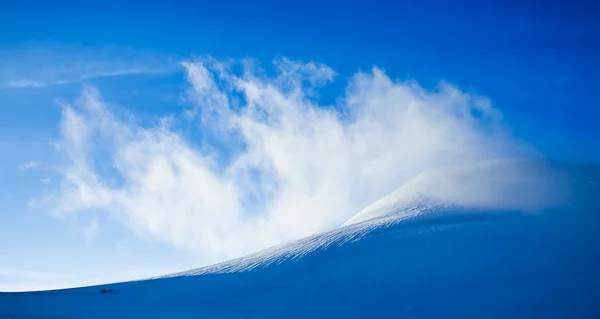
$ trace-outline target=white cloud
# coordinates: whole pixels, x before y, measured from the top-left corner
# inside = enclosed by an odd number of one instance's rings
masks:
[[[24,163],[18,166],[19,169],[28,169],[37,168],[39,164],[37,162],[33,161],[29,161],[29,162]]]
[[[20,88],[40,88],[59,85],[75,83],[90,79],[108,77],[112,77],[129,75],[158,74],[166,72],[166,70],[142,69],[119,69],[99,70],[79,75],[75,74],[71,75],[69,80],[40,81],[27,79],[11,80],[6,81],[4,85],[5,87]]]
[[[67,84],[84,82],[91,79],[132,75],[159,75],[181,70],[173,60],[160,54],[113,48],[100,50],[89,50],[77,47],[58,47],[50,48],[26,47],[3,50],[0,54],[0,68],[2,72],[0,76],[0,88],[42,88]]]
[[[60,80],[58,81],[53,81],[43,82],[32,80],[10,80],[5,82],[5,86],[9,87],[22,88],[29,88],[27,87],[36,88],[40,88],[50,86],[65,84],[70,83],[69,81]]]
[[[434,91],[426,90],[413,81],[400,82],[392,80],[380,69],[354,74],[336,107],[320,106],[312,97],[315,90],[333,79],[335,71],[318,63],[305,64],[284,59],[276,61],[277,75],[270,77],[250,63],[243,63],[243,72],[235,73],[230,66],[211,59],[184,62],[195,108],[188,115],[202,119],[203,143],[188,140],[178,132],[169,119],[163,119],[155,127],[142,127],[129,118],[119,118],[112,113],[97,90],[87,87],[75,105],[64,105],[58,149],[69,156],[71,162],[63,169],[60,191],[47,199],[58,214],[66,214],[103,210],[143,237],[150,236],[198,253],[210,262],[239,255],[338,226],[362,208],[424,171],[522,152],[522,147],[507,137],[502,128],[500,115],[486,98],[461,91],[450,84],[442,83]]]
[[[86,73],[80,76],[80,80],[84,80],[94,78],[109,77],[129,75],[150,74],[159,74],[166,73],[170,70],[166,69],[140,68],[127,68],[123,69],[117,69],[99,70]]]
[[[40,180],[40,181],[45,184],[47,184],[51,182],[51,178],[47,177],[45,177]]]

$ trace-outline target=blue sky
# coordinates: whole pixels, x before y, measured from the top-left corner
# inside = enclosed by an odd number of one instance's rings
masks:
[[[424,170],[491,157],[517,155],[540,156],[571,161],[598,162],[600,158],[600,97],[597,74],[600,67],[600,10],[596,4],[576,1],[543,3],[408,1],[394,3],[312,1],[296,4],[271,1],[237,2],[63,2],[59,4],[29,2],[2,4],[0,51],[0,237],[0,290],[45,288],[135,278],[200,266],[340,225],[359,210]]]

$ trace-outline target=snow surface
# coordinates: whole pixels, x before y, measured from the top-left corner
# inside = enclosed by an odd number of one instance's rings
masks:
[[[321,317],[478,318],[538,317],[551,318],[600,318],[600,280],[600,169],[596,165],[546,164],[535,161],[505,160],[421,175],[386,197],[361,211],[340,228],[217,265],[145,280],[61,290],[17,293],[0,293],[0,318],[317,318]],[[98,293],[102,288],[115,290],[105,294]]]

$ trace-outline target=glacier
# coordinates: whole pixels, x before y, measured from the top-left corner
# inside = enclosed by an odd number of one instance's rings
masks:
[[[215,265],[153,278],[79,288],[43,291],[0,293],[0,318],[300,318],[353,317],[436,318],[444,317],[473,318],[543,317],[548,318],[600,318],[600,164],[550,162],[539,160],[508,159],[490,161],[421,174],[385,197],[360,211],[338,228],[290,243],[266,249],[257,253]],[[100,294],[101,289],[114,290]]]

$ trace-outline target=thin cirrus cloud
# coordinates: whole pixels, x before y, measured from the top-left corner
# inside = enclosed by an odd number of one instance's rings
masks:
[[[37,168],[39,165],[39,163],[34,161],[31,161],[23,163],[18,166],[19,169],[23,169],[24,170]]]
[[[101,50],[89,50],[76,47],[64,47],[46,48],[27,47],[5,50],[0,53],[0,68],[4,71],[0,77],[0,87],[17,89],[32,88],[43,88],[82,82],[91,79],[130,75],[161,75],[171,73],[179,70],[178,66],[170,57],[152,53],[112,48]]]
[[[141,237],[155,238],[198,254],[208,262],[230,258],[339,226],[359,210],[423,172],[441,167],[522,153],[528,149],[506,135],[500,114],[485,97],[463,91],[445,82],[433,90],[427,90],[414,81],[394,81],[380,68],[354,74],[334,106],[320,106],[314,92],[335,79],[335,72],[325,65],[280,59],[275,61],[276,74],[270,74],[249,61],[221,62],[209,57],[182,62],[189,87],[187,94],[190,108],[172,116],[158,119],[153,126],[137,124],[133,116],[119,117],[94,87],[86,87],[78,100],[63,107],[57,150],[69,158],[61,171],[60,189],[39,201],[61,216],[105,213]],[[192,140],[178,130],[178,124],[187,121],[198,125],[203,137],[202,141]]]
[[[39,88],[58,85],[71,83],[72,82],[64,80],[54,81],[49,81],[45,82],[32,80],[10,80],[5,82],[5,86],[7,87],[22,88]]]
[[[74,75],[69,79],[65,80],[43,81],[25,79],[15,80],[9,80],[4,83],[4,87],[21,88],[40,88],[75,83],[90,79],[108,77],[131,75],[147,75],[167,73],[169,71],[165,69],[153,69],[134,68],[130,69],[123,69],[105,70],[101,71],[99,70],[79,75]]]

